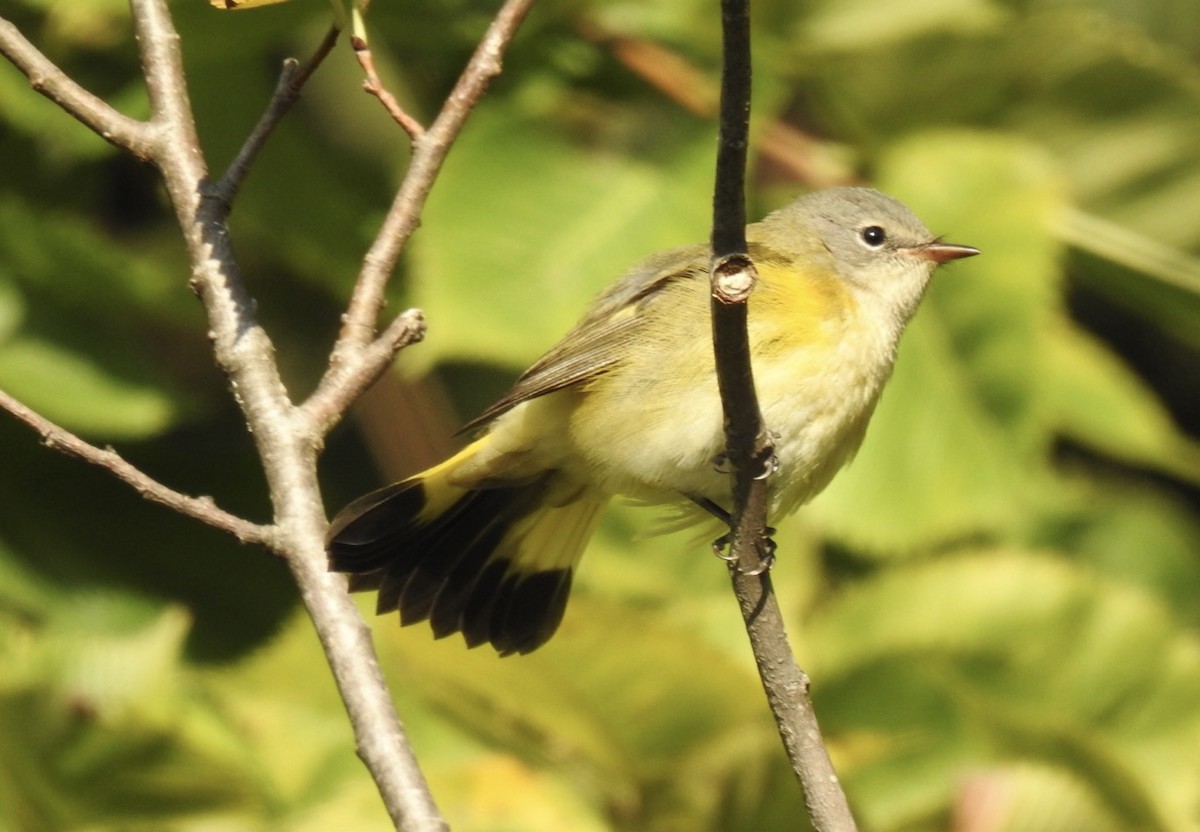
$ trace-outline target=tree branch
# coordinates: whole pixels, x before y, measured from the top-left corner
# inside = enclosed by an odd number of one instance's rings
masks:
[[[857,829],[823,744],[808,693],[808,678],[794,661],[768,571],[773,555],[767,524],[768,481],[773,463],[771,440],[763,425],[753,381],[747,326],[747,302],[756,280],[756,269],[748,255],[745,234],[744,185],[750,105],[750,29],[748,0],[722,0],[724,66],[722,75],[717,173],[714,191],[712,312],[715,356],[725,422],[727,455],[733,467],[734,486],[729,557],[733,588],[744,619],[762,683],[786,751],[803,788],[815,828],[823,832],[850,832]]]
[[[424,126],[415,118],[407,113],[395,97],[384,85],[378,74],[370,47],[364,39],[352,36],[352,44],[356,58],[365,76],[363,87],[364,91],[377,98],[394,121],[406,132],[413,143],[419,142],[426,132]]]
[[[326,434],[341,418],[351,403],[369,388],[391,364],[400,350],[424,337],[425,325],[421,310],[409,309],[397,316],[381,336],[358,350],[354,361],[343,361],[333,364],[320,386],[301,407],[312,421],[315,433]]]
[[[280,122],[299,99],[304,85],[328,55],[336,43],[339,31],[336,27],[331,27],[308,61],[301,65],[294,59],[289,58],[284,61],[274,92],[262,116],[223,175],[210,189],[210,195],[224,206],[226,213],[259,153]]]
[[[366,625],[346,592],[344,579],[328,573],[324,548],[325,515],[315,468],[320,439],[311,428],[311,422],[292,405],[275,365],[273,344],[257,320],[254,304],[240,276],[224,222],[225,206],[212,199],[202,199],[207,173],[196,134],[175,32],[165,0],[131,0],[152,112],[152,121],[161,134],[152,156],[162,173],[187,246],[192,272],[192,283],[206,308],[216,359],[226,374],[255,440],[271,494],[278,543],[298,584],[353,725],[359,753],[374,778],[387,809],[398,829],[417,832],[446,829],[413,755],[379,669]]]
[[[111,448],[104,449],[94,446],[37,413],[4,391],[0,389],[0,408],[7,411],[37,432],[46,446],[105,469],[133,488],[145,499],[158,503],[215,528],[230,533],[243,543],[258,544],[275,549],[273,529],[248,521],[224,511],[217,506],[211,497],[194,497],[180,493],[159,482],[125,460]]]
[[[62,109],[110,143],[127,150],[140,159],[148,158],[153,139],[149,125],[124,115],[73,81],[26,39],[11,22],[0,17],[0,53],[28,77],[32,89],[53,101]]]
[[[205,307],[216,361],[226,375],[261,456],[273,506],[274,524],[263,528],[219,511],[209,502],[176,494],[109,452],[92,447],[11,401],[0,403],[41,432],[46,441],[116,473],[151,497],[240,535],[267,543],[286,557],[321,642],[353,726],[358,752],[370,771],[396,827],[407,832],[432,832],[446,829],[418,767],[382,677],[367,628],[346,591],[345,579],[328,570],[323,536],[327,527],[315,462],[325,433],[344,413],[351,400],[385,369],[401,347],[421,337],[423,324],[416,310],[398,315],[381,335],[375,332],[385,287],[447,152],[477,100],[500,69],[500,58],[533,0],[506,0],[434,123],[415,148],[412,165],[363,267],[326,375],[305,407],[294,406],[278,374],[273,343],[257,319],[254,301],[240,275],[225,222],[230,202],[260,148],[292,101],[292,95],[332,43],[331,36],[300,73],[288,66],[268,108],[224,178],[212,188],[197,136],[176,34],[165,0],[130,0],[151,109],[147,123],[128,119],[79,87],[28,43],[12,25],[0,19],[0,51],[30,77],[34,87],[105,138],[154,163],[160,171],[183,236],[191,271],[190,283]]]
[[[165,0],[130,0],[152,114],[147,124],[130,120],[79,87],[28,43],[11,24],[0,19],[0,51],[29,77],[34,87],[105,138],[156,164],[162,175],[183,234],[191,266],[191,283],[205,305],[216,359],[227,375],[262,458],[274,508],[275,525],[263,528],[220,511],[209,501],[178,495],[123,461],[115,452],[96,449],[5,396],[0,404],[40,432],[46,442],[109,469],[149,497],[245,538],[267,543],[287,558],[326,654],[353,725],[359,753],[375,779],[386,807],[399,830],[427,832],[446,829],[410,749],[377,663],[366,626],[346,592],[343,578],[328,573],[324,548],[325,517],[316,475],[316,455],[322,438],[308,415],[293,406],[278,374],[273,345],[256,318],[253,301],[239,275],[224,221],[233,192],[253,157],[290,103],[289,97],[332,44],[331,38],[297,76],[289,66],[283,84],[216,195],[206,196],[207,171],[197,138],[176,34]],[[403,342],[398,322],[379,340],[391,346]]]
[[[433,124],[415,144],[410,167],[374,242],[365,257],[332,357],[330,374],[340,372],[339,365],[356,360],[359,352],[375,338],[377,320],[384,303],[384,293],[401,251],[417,225],[428,194],[446,156],[471,111],[491,81],[501,70],[501,58],[534,0],[506,0],[487,30]],[[340,403],[339,419],[351,401],[346,399]],[[328,373],[317,390],[330,383]]]

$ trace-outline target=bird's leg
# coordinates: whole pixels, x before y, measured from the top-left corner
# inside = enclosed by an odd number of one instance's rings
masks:
[[[760,564],[756,569],[743,571],[748,575],[759,575],[770,570],[775,562],[776,543],[773,538],[775,531],[774,527],[766,526],[762,537],[756,543],[760,560]],[[773,448],[780,438],[780,433],[773,431],[767,431],[770,444],[766,457],[763,461],[762,471],[755,476],[755,480],[764,480],[777,473],[780,468],[780,462]]]
[[[728,528],[731,521],[731,517],[728,511],[707,498],[688,494],[689,499],[699,507],[722,523]],[[724,561],[732,563],[734,559],[731,555],[725,551],[731,542],[731,532],[727,532],[716,539],[712,543],[713,554]]]
[[[743,572],[748,575],[759,575],[768,570],[774,565],[776,545],[773,539],[776,530],[772,527],[767,527],[763,538],[759,541],[761,565],[756,569]],[[732,519],[730,513],[708,498],[688,495],[689,499],[703,510],[729,527]],[[732,568],[737,559],[727,550],[731,543],[732,530],[716,538],[711,544],[714,555],[730,564]]]

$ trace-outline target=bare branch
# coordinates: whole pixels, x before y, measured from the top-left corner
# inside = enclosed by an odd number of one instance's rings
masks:
[[[110,143],[128,150],[141,160],[148,158],[153,140],[151,128],[147,124],[122,114],[72,80],[27,40],[11,22],[0,17],[0,51],[15,67],[26,75],[33,89],[56,103],[65,111]]]
[[[105,469],[137,491],[141,496],[234,536],[242,543],[263,545],[275,549],[274,529],[250,522],[220,509],[210,497],[194,497],[180,493],[159,482],[125,460],[111,448],[104,449],[94,446],[35,412],[0,389],[0,408],[7,411],[37,432],[46,446]]]
[[[323,647],[353,727],[360,755],[374,778],[385,805],[397,828],[409,832],[440,832],[446,828],[421,773],[383,680],[363,620],[346,592],[343,579],[328,573],[324,548],[325,516],[315,467],[320,438],[310,429],[310,421],[292,405],[278,372],[272,342],[257,320],[254,304],[239,274],[224,220],[224,207],[215,199],[202,199],[207,174],[192,116],[175,32],[165,0],[131,0],[155,126],[161,135],[152,155],[161,171],[177,215],[191,263],[193,285],[205,306],[216,358],[226,374],[259,450],[273,503],[278,550],[284,553]]]
[[[221,178],[210,188],[209,195],[220,203],[226,213],[249,172],[251,166],[261,150],[278,125],[299,99],[304,85],[328,55],[336,43],[339,31],[336,27],[331,27],[313,54],[302,66],[293,58],[285,59],[274,91],[266,109],[258,122]]]
[[[448,832],[449,827],[439,813],[413,753],[380,669],[368,627],[347,592],[345,577],[328,571],[323,536],[325,525],[323,515],[314,530],[320,533],[305,535],[300,550],[292,552],[289,563],[335,679],[354,732],[357,752],[374,779],[386,809],[399,832]]]
[[[227,211],[249,172],[251,166],[275,128],[299,97],[299,89],[293,85],[298,74],[299,62],[288,57],[283,63],[278,81],[266,109],[224,174],[210,189],[209,195],[220,202]]]
[[[107,468],[149,497],[246,539],[267,544],[286,557],[318,634],[353,725],[358,748],[398,829],[408,832],[440,832],[446,828],[419,769],[382,678],[366,626],[345,590],[344,579],[328,572],[324,548],[325,518],[316,471],[316,458],[325,431],[343,414],[351,399],[381,373],[402,346],[420,337],[424,326],[415,310],[398,316],[380,336],[375,329],[386,283],[450,146],[472,108],[500,67],[500,57],[533,0],[508,0],[492,24],[432,128],[418,142],[412,167],[363,269],[326,378],[304,409],[293,405],[279,375],[270,338],[258,322],[254,302],[239,273],[225,222],[228,206],[253,159],[305,81],[334,43],[333,31],[304,68],[287,67],[271,103],[224,179],[212,189],[197,136],[175,30],[165,0],[130,0],[151,109],[149,122],[131,121],[80,88],[40,54],[8,23],[0,19],[0,51],[30,77],[33,86],[107,139],[155,163],[161,173],[183,235],[191,269],[191,283],[205,306],[216,360],[228,378],[261,456],[274,508],[274,526],[256,526],[219,510],[210,500],[177,494],[126,463],[114,452],[93,447],[6,397],[0,404],[41,432],[46,443]]]
[[[405,111],[393,94],[384,86],[378,74],[370,48],[366,41],[358,38],[351,38],[356,58],[366,75],[363,86],[364,91],[378,99],[397,124],[407,133],[414,144],[422,139],[426,131],[423,125]]]
[[[310,58],[302,65],[293,81],[292,86],[298,93],[304,86],[330,53],[335,45],[340,34],[340,30],[336,25],[332,25]]]
[[[493,20],[433,124],[416,144],[410,167],[374,242],[366,256],[334,350],[335,366],[339,357],[372,340],[375,336],[377,319],[384,303],[384,291],[404,246],[417,225],[428,194],[446,156],[469,114],[492,80],[501,70],[501,58],[534,0],[507,0]]]
[[[432,126],[416,140],[411,165],[374,242],[366,256],[330,360],[330,367],[305,406],[314,428],[322,435],[339,422],[357,395],[381,375],[400,348],[420,338],[410,311],[399,315],[381,336],[376,337],[376,323],[384,301],[384,291],[404,246],[417,225],[427,197],[444,160],[473,107],[486,90],[490,80],[501,71],[501,58],[534,0],[507,0],[491,23]]]
[[[773,452],[757,401],[750,358],[746,303],[756,279],[754,265],[748,256],[745,236],[744,181],[750,106],[750,47],[749,0],[722,0],[724,61],[720,109],[720,129],[714,197],[713,248],[713,330],[717,372],[725,420],[726,453],[733,466],[734,479],[730,553],[732,584],[746,625],[759,674],[786,751],[803,789],[814,827],[821,832],[852,832],[857,828],[824,746],[808,693],[808,678],[795,662],[768,572],[773,555],[767,524],[767,486]]]
[[[314,430],[322,435],[334,427],[356,399],[386,371],[400,350],[424,337],[425,325],[421,310],[411,309],[398,315],[380,337],[349,355],[340,356],[331,366],[322,384],[301,407],[312,421]]]

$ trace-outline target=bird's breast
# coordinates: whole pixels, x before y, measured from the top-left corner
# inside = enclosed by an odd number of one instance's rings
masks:
[[[717,463],[725,445],[722,410],[718,392],[707,314],[681,325],[679,318],[645,330],[622,363],[573,394],[578,399],[569,423],[570,442],[582,475],[605,491],[657,502],[678,500],[678,495],[703,496],[726,505],[731,487],[727,467]],[[750,331],[753,372],[766,428],[774,433],[778,468],[772,478],[773,508],[785,512],[812,498],[856,452],[880,391],[891,369],[894,342],[857,315],[855,306],[842,297],[803,297],[791,305],[774,303],[771,291],[751,297]]]

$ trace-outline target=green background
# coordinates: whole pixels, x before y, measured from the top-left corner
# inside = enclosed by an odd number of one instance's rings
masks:
[[[752,217],[814,186],[865,180],[908,202],[935,232],[985,253],[941,271],[902,344],[898,365],[859,457],[812,506],[780,525],[776,587],[839,772],[863,829],[902,832],[1200,830],[1200,10],[1193,1],[755,0]],[[147,503],[103,473],[46,449],[16,420],[0,417],[0,828],[15,830],[384,829],[387,823],[285,569],[270,556]],[[454,432],[570,325],[598,289],[647,252],[707,237],[715,134],[710,107],[720,61],[716,0],[544,0],[525,23],[497,79],[452,152],[396,279],[392,309],[422,306],[430,329],[330,439],[321,470],[330,511],[387,478],[416,470],[455,446]],[[723,567],[693,535],[651,536],[653,511],[614,509],[588,552],[560,635],[531,657],[503,660],[384,617],[373,624],[382,661],[436,798],[456,830],[779,830],[803,827],[803,806],[764,704]],[[201,307],[187,290],[186,258],[154,174],[78,125],[0,65],[0,388],[176,488],[263,522],[270,512],[254,451],[209,351]],[[295,398],[316,382],[363,253],[407,165],[407,139],[360,89],[361,74],[344,42],[322,68],[255,166],[231,217],[235,246]],[[173,1],[204,150],[214,173],[230,160],[267,100],[283,56],[308,54],[329,22],[328,4],[307,0],[235,13]],[[367,24],[384,79],[410,111],[428,124],[495,9],[494,2],[375,0]],[[83,85],[132,116],[147,112],[126,4],[120,0],[10,0],[2,13]]]

